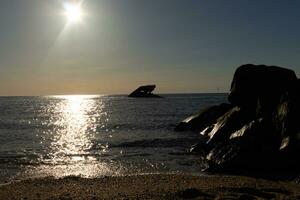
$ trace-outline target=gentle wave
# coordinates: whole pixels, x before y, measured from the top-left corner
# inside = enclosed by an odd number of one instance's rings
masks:
[[[193,155],[187,155],[187,149],[196,142],[200,134],[191,132],[185,133],[174,132],[174,128],[178,122],[191,114],[211,105],[226,102],[227,94],[171,94],[159,99],[141,99],[129,98],[123,95],[111,96],[62,96],[56,97],[52,96],[42,97],[0,97],[0,181],[11,178],[29,176],[34,177],[43,174],[61,177],[67,175],[92,175],[129,173],[136,172],[142,173],[153,172],[171,172],[194,173],[199,172],[199,165],[198,158]]]

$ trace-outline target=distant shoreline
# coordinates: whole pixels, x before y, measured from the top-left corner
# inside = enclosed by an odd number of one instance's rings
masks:
[[[193,198],[202,199],[231,198],[238,199],[242,198],[253,199],[300,199],[300,184],[294,182],[272,181],[239,176],[198,176],[186,175],[150,174],[148,175],[120,176],[105,177],[92,179],[87,179],[75,177],[68,177],[61,179],[47,178],[26,180],[17,182],[13,182],[9,184],[0,186],[0,199],[186,199]]]

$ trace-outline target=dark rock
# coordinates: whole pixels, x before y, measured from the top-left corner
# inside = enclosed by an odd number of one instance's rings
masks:
[[[234,139],[236,140],[231,140],[224,143],[225,144],[220,144],[214,147],[205,157],[206,161],[208,167],[204,170],[206,171],[211,172],[216,172],[231,173],[240,168],[244,169],[245,165],[246,165],[243,160],[241,163],[238,159],[243,157],[241,147],[241,143],[240,139]]]
[[[152,93],[156,87],[156,85],[144,85],[146,86],[141,86],[131,93],[128,97],[141,97],[154,98],[161,97]]]
[[[300,82],[292,70],[274,66],[256,65],[247,64],[240,67],[236,70],[231,87],[231,91],[228,98],[232,105],[224,104],[212,107],[181,122],[176,128],[178,130],[194,130],[201,131],[201,136],[199,142],[190,149],[191,152],[199,154],[200,159],[203,163],[204,168],[213,171],[234,173],[243,171],[249,174],[265,174],[265,172],[273,174],[277,174],[278,170],[284,171],[288,174],[299,174],[300,164],[300,156],[299,158],[300,147]]]
[[[253,115],[249,114],[248,110],[237,107],[234,107],[222,116],[218,118],[216,123],[211,127],[201,132],[202,135],[208,137],[208,139],[207,143],[209,146],[214,145],[219,142],[222,142],[228,140],[231,134],[237,130],[238,130],[246,124],[254,119]]]
[[[274,113],[273,117],[274,127],[275,125],[277,131],[284,137],[285,137],[296,134],[299,130],[299,124],[300,120],[298,118],[299,112],[295,101],[288,93],[283,96],[282,97],[281,101],[277,107],[277,108]]]
[[[257,108],[257,112],[259,116],[269,115],[278,104],[282,94],[291,86],[296,84],[297,78],[294,71],[287,69],[275,66],[256,65],[248,64],[239,67],[235,72],[231,86],[231,91],[228,98],[231,103],[238,106],[245,107],[249,107],[253,109]]]
[[[196,144],[192,145],[188,151],[190,153],[199,155],[202,160],[202,163],[201,164],[205,165],[206,160],[203,158],[205,158],[207,154],[211,149],[207,144],[208,138],[203,136],[198,139]]]
[[[285,137],[282,140],[280,147],[279,158],[277,158],[281,160],[281,167],[288,170],[293,170],[299,173],[300,165],[299,153],[300,151],[300,133],[295,134],[297,135]]]
[[[272,119],[277,131],[284,137],[292,136],[292,137],[299,132],[300,132],[300,120],[299,116],[300,112],[300,81],[298,80],[296,85],[291,88],[283,94],[278,105],[275,110]]]
[[[240,129],[231,134],[229,139],[217,145],[208,153],[206,158],[210,164],[210,171],[227,171],[239,169],[267,169],[274,164],[271,162],[278,153],[278,148],[280,144],[280,138],[273,135],[272,128],[272,124],[267,120],[260,119],[251,122],[247,124]]]
[[[202,131],[202,130],[216,122],[216,120],[230,109],[232,108],[232,105],[224,103],[219,105],[209,107],[200,112],[193,115],[185,119],[181,122],[175,127],[175,131],[185,131],[189,130],[194,131]]]

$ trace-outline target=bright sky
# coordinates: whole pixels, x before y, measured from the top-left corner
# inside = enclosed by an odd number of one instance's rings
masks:
[[[159,93],[196,92],[224,92],[228,91],[235,68],[244,63],[264,64],[284,66],[295,70],[298,75],[300,71],[300,28],[299,24],[300,14],[300,1],[296,0],[283,1],[279,0],[147,0],[86,0],[82,2],[80,16],[73,20],[66,13],[66,4],[75,1],[53,0],[0,0],[0,95],[39,95],[62,94],[124,94],[129,93],[141,84],[156,84]]]

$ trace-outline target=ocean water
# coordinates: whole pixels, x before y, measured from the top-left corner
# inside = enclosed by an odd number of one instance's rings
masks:
[[[53,96],[31,97],[0,97],[0,182],[12,180],[50,176],[58,178],[68,176],[94,177],[116,175],[123,175],[147,173],[191,173],[196,174],[201,172],[201,164],[197,156],[188,154],[187,151],[191,145],[197,142],[199,134],[192,132],[175,132],[174,128],[178,122],[191,114],[211,105],[227,102],[227,94],[175,94],[173,95],[162,95],[166,98],[129,98],[124,95],[106,96],[102,95],[96,96]]]

